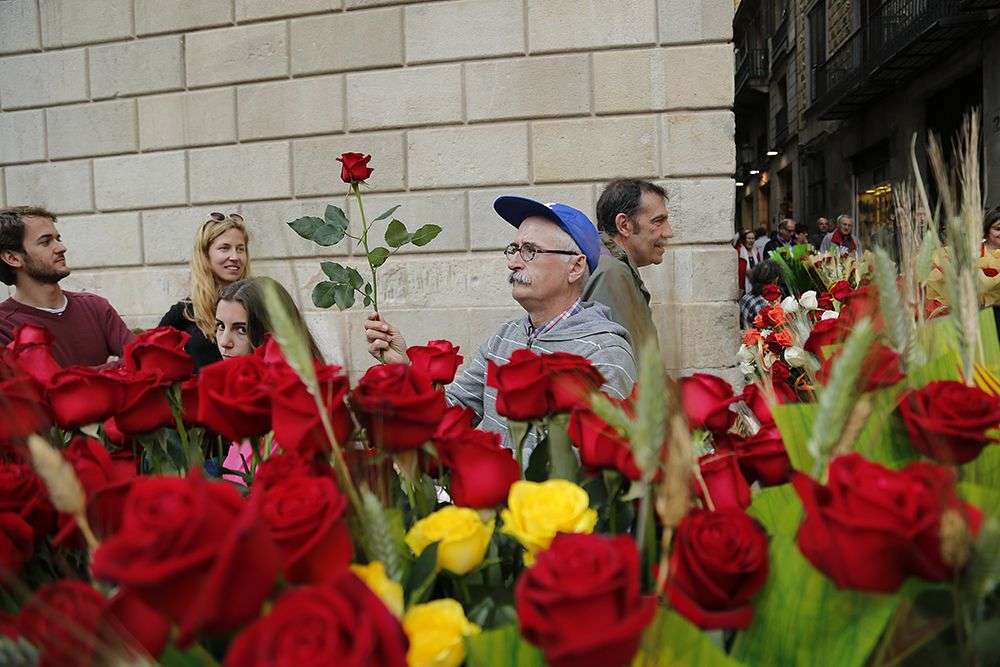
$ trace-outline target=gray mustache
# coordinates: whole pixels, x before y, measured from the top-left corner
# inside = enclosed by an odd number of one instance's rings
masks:
[[[513,271],[509,274],[508,282],[512,285],[516,284],[525,285],[531,285],[531,280],[521,272]]]

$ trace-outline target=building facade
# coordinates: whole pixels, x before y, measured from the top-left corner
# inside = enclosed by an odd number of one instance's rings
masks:
[[[669,368],[679,373],[702,369],[732,377],[738,338],[735,269],[730,239],[734,188],[732,2],[724,0],[0,0],[0,205],[44,204],[59,215],[73,273],[63,284],[107,296],[133,327],[149,327],[186,292],[193,232],[211,211],[239,211],[251,226],[254,272],[273,276],[290,288],[329,357],[358,374],[374,362],[366,351],[360,307],[344,313],[313,308],[310,297],[323,255],[357,266],[360,253],[348,244],[322,249],[294,236],[285,223],[345,200],[336,157],[346,150],[372,154],[368,212],[402,204],[396,215],[411,228],[434,222],[445,230],[431,245],[391,258],[379,276],[383,313],[406,333],[410,345],[447,337],[462,347],[468,357],[503,322],[523,312],[511,298],[503,249],[514,233],[490,206],[497,194],[520,194],[576,206],[592,215],[601,184],[618,175],[654,179],[668,189],[675,236],[663,265],[646,271]]]
[[[915,134],[919,167],[926,176],[924,153],[929,133],[937,133],[949,145],[969,109],[982,109],[984,146],[983,159],[984,190],[988,207],[1000,204],[1000,0],[741,0],[734,15],[737,168],[736,227],[772,227],[786,215],[815,228],[816,219],[846,213],[854,216],[863,237],[871,237],[892,226],[894,185],[907,177],[910,170],[911,139]]]

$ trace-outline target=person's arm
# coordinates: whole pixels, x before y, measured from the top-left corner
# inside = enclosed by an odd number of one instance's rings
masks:
[[[489,346],[495,337],[482,344],[476,354],[445,389],[446,398],[451,405],[459,404],[472,410],[476,415],[475,426],[482,420],[484,413],[484,403],[485,381]]]
[[[114,357],[118,357],[122,356],[125,345],[131,341],[135,336],[122,319],[121,317],[111,304],[105,301],[106,309],[104,320],[104,325],[105,329],[104,333],[109,349]]]
[[[630,395],[638,375],[635,359],[632,352],[622,339],[622,344],[604,346],[592,353],[589,357],[590,361],[604,376],[605,382],[600,389],[611,396],[622,399]]]

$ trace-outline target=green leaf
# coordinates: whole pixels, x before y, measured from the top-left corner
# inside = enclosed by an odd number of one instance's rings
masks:
[[[425,224],[416,230],[411,236],[411,242],[417,246],[424,246],[431,242],[442,230],[441,226],[430,224]]]
[[[315,306],[319,308],[329,308],[334,305],[335,301],[334,293],[337,285],[329,281],[321,281],[312,289],[312,300]]]
[[[471,667],[545,667],[546,663],[541,652],[522,638],[516,626],[509,625],[466,637],[466,666]]]
[[[196,644],[187,648],[183,651],[172,644],[167,646],[155,662],[163,667],[218,667],[219,664],[201,644]]]
[[[783,485],[765,488],[754,494],[752,501],[747,513],[760,521],[770,535],[781,535],[794,537],[798,529],[803,513],[800,501],[791,484]]]
[[[401,205],[396,205],[385,211],[375,218],[372,222],[377,222],[389,218]]]
[[[793,468],[812,475],[814,460],[806,446],[812,431],[812,427],[818,407],[817,403],[786,403],[771,406],[773,416],[780,433]]]
[[[346,230],[349,224],[348,218],[342,209],[334,205],[328,205],[325,210],[324,217],[326,222],[330,225],[341,228]]]
[[[347,310],[353,306],[355,299],[355,293],[353,288],[347,283],[343,283],[335,286],[334,291],[334,301],[340,311]]]
[[[344,227],[328,224],[324,224],[316,230],[312,236],[312,240],[319,245],[325,247],[332,246],[340,242],[344,237],[346,228]]]
[[[978,484],[991,489],[1000,489],[1000,445],[992,445],[984,448],[976,459],[960,467],[962,480]]]
[[[325,224],[322,218],[306,216],[297,219],[287,224],[300,236],[309,240],[313,240],[313,236],[318,229]]]
[[[364,487],[361,491],[362,501],[362,515],[356,522],[357,531],[352,529],[352,533],[361,537],[361,545],[369,561],[381,561],[389,578],[401,583],[406,579],[409,568],[409,551],[404,541],[404,532],[402,516],[398,509],[386,510],[372,492]]]
[[[341,283],[348,282],[347,276],[349,271],[352,270],[336,262],[324,261],[320,265],[325,275],[334,283]]]
[[[549,456],[549,444],[547,439],[543,439],[538,443],[531,453],[527,468],[524,473],[524,479],[529,481],[538,482],[542,482],[548,480]]]
[[[648,667],[652,666],[673,667],[736,667],[741,664],[729,656],[713,641],[710,635],[705,633],[674,610],[660,607],[654,620],[644,631],[639,650],[631,663],[632,667]]]
[[[568,435],[568,414],[561,414],[548,417],[547,439],[549,443],[549,455],[551,462],[550,479],[564,479],[575,483],[579,466],[579,462],[573,445]]]
[[[771,540],[769,578],[765,586],[754,599],[754,618],[750,627],[738,634],[731,652],[732,657],[748,665],[826,665],[840,667],[859,667],[865,663],[884,631],[901,598],[900,594],[883,595],[838,589],[831,580],[816,570],[800,553],[792,535],[774,535]]]
[[[367,256],[369,263],[376,268],[384,264],[390,253],[387,248],[380,246],[370,250]]]
[[[962,586],[967,596],[974,600],[978,600],[991,591],[1000,583],[1000,520],[985,517],[975,544],[972,558],[966,567],[966,573],[962,582]]]
[[[364,280],[358,270],[352,267],[347,267],[347,281],[354,289],[360,289],[364,283]],[[365,292],[368,293],[370,290],[366,288]]]
[[[1000,486],[986,486],[967,481],[962,481],[957,484],[957,490],[961,498],[980,509],[985,514],[1000,518]]]
[[[429,594],[438,572],[437,561],[438,542],[434,542],[426,547],[416,559],[404,585],[405,595],[408,607],[418,604]]]
[[[411,238],[404,224],[398,220],[394,219],[388,225],[385,232],[385,241],[391,248],[397,248],[409,242]]]

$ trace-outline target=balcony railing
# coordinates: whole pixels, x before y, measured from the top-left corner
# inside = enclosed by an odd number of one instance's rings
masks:
[[[787,50],[788,46],[788,30],[789,12],[786,7],[781,17],[772,36],[772,52],[774,60],[777,60],[778,56]]]
[[[750,49],[744,51],[740,59],[736,64],[735,79],[735,88],[737,96],[745,84],[755,85],[766,85],[768,70],[768,53],[766,49]]]
[[[774,132],[772,148],[779,148],[783,146],[787,143],[789,134],[788,119],[788,114],[787,107],[783,107],[775,114],[774,121]]]

